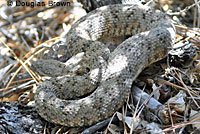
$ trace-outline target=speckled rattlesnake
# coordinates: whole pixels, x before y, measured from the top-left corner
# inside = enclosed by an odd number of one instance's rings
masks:
[[[84,126],[93,124],[110,116],[120,108],[128,97],[132,83],[143,69],[152,63],[165,57],[167,53],[167,48],[171,46],[175,39],[175,29],[170,19],[163,13],[143,5],[125,4],[118,4],[101,7],[89,13],[74,24],[66,36],[66,41],[70,54],[74,56],[65,63],[61,63],[54,60],[38,61],[38,66],[48,74],[55,77],[45,81],[40,85],[36,91],[35,96],[36,107],[39,114],[45,119],[51,122],[67,126]],[[122,36],[132,36],[120,44],[113,52],[109,53],[109,49],[102,43],[98,41],[105,37],[120,37]]]

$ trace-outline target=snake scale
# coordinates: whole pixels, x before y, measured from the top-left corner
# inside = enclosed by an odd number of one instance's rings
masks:
[[[54,123],[72,127],[81,126],[87,126],[98,122],[110,116],[120,108],[128,98],[132,83],[143,69],[153,63],[165,57],[168,51],[168,47],[171,47],[175,40],[175,28],[171,20],[163,13],[144,5],[132,4],[118,4],[114,5],[104,6],[92,11],[83,17],[74,24],[71,29],[66,35],[66,44],[72,57],[65,63],[53,60],[45,60],[38,63],[44,71],[51,72],[52,78],[44,81],[37,89],[34,97],[37,111],[46,120]],[[103,43],[99,41],[103,38],[121,37],[124,36],[129,37],[115,48],[111,53],[110,49]]]

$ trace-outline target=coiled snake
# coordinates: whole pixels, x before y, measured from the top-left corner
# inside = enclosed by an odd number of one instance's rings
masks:
[[[93,124],[110,116],[122,106],[128,97],[132,83],[143,69],[149,65],[165,57],[168,49],[175,41],[175,29],[171,20],[163,13],[159,11],[143,5],[129,4],[118,4],[101,7],[89,13],[76,22],[66,36],[66,44],[72,57],[65,63],[52,60],[43,62],[42,68],[45,72],[52,72],[48,75],[55,76],[50,79],[43,82],[36,90],[35,97],[36,108],[39,114],[45,119],[54,123],[72,127],[77,126],[85,126]],[[121,37],[123,36],[131,36],[131,37],[122,42],[112,53],[106,45],[99,41],[103,38]],[[45,67],[48,63],[53,65],[49,68]]]

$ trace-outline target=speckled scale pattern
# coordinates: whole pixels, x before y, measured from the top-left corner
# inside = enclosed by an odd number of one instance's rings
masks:
[[[166,56],[168,47],[171,47],[175,40],[175,29],[171,20],[163,13],[143,5],[118,4],[101,7],[89,13],[74,24],[66,36],[66,44],[73,59],[78,60],[75,57],[81,53],[83,53],[79,70],[83,67],[86,70],[83,79],[87,78],[86,83],[82,82],[82,76],[80,76],[80,81],[77,81],[76,76],[70,76],[70,80],[64,75],[44,81],[37,89],[35,95],[35,102],[38,113],[45,119],[51,122],[71,127],[80,126],[87,126],[98,122],[110,116],[118,110],[122,106],[129,96],[130,90],[132,83],[143,69],[154,62],[158,61]],[[104,37],[119,37],[122,36],[132,36],[120,44],[114,51],[110,53],[103,43],[99,42],[100,39]],[[74,95],[75,99],[72,99],[70,95],[77,92],[82,91],[82,87],[86,89],[91,86],[92,90],[83,97]],[[98,84],[93,86],[92,86],[87,82],[87,80],[95,81],[91,84]],[[68,67],[61,67],[67,69],[70,64],[64,64]],[[78,64],[73,67],[77,68]],[[58,71],[61,72],[68,72],[66,71]]]

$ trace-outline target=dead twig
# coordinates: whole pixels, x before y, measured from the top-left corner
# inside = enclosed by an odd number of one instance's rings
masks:
[[[192,99],[198,108],[200,108],[200,107],[196,101],[193,97],[188,87],[186,86],[181,77],[181,74],[179,72],[178,74],[176,70],[174,70],[174,71],[178,77],[178,79],[179,79],[181,83],[184,87],[190,96],[191,98],[192,96]]]
[[[35,81],[38,85],[39,84],[38,81],[37,77],[35,75],[32,71],[33,70],[28,69],[30,68],[26,65],[26,63],[22,61],[22,60],[18,58],[12,50],[12,49],[9,48],[9,46],[7,46],[0,38],[0,41],[5,47],[9,49],[9,50],[16,60],[21,64],[22,64],[22,65],[30,75]],[[8,86],[8,84],[9,86],[11,82],[14,78],[13,76],[7,85],[6,88],[7,90]]]
[[[34,84],[36,82],[33,80],[31,80],[23,84],[18,86],[19,87],[13,88],[11,90],[4,92],[6,93],[0,94],[0,98],[6,97],[6,96],[10,95],[10,94],[15,92],[24,88],[26,88],[26,87],[31,85],[32,86],[31,84]]]
[[[166,85],[179,89],[185,90],[185,88],[170,82],[162,79],[157,78],[157,82],[161,84]]]
[[[181,14],[186,12],[193,7],[197,5],[195,4],[199,4],[200,2],[199,0],[198,2],[186,7],[186,8],[178,12],[171,12],[170,10],[168,11],[167,12],[168,15],[175,16],[181,15]]]
[[[108,125],[112,119],[112,121],[115,121],[118,119],[116,117],[112,117],[110,118],[109,118],[94,125],[84,130],[81,134],[92,134],[99,130],[100,129]]]
[[[199,27],[200,25],[200,20],[199,22],[200,15],[199,17],[200,13],[200,7],[197,1],[198,0],[194,0],[195,3],[194,3],[196,6],[194,16],[193,27]],[[197,22],[197,26],[196,24]],[[198,18],[197,19],[197,17],[198,17]]]
[[[23,65],[23,64],[25,65],[36,55],[44,51],[46,49],[44,48],[41,49],[37,51],[36,50],[36,49],[33,51],[28,52],[23,58],[24,59],[29,56],[30,57],[26,60],[25,61],[22,65],[22,66],[21,66],[17,69],[12,77],[9,81],[5,89],[4,88],[5,92],[7,88],[8,90],[8,88],[12,82],[13,80],[21,69],[22,69]],[[32,76],[34,80],[34,77],[36,81],[37,80],[36,82],[38,85],[37,81],[39,81],[39,79],[32,70],[29,69],[31,74],[33,74],[30,76]],[[54,41],[60,37],[56,37],[58,38],[54,38],[43,43],[38,46],[40,48],[39,46],[43,46],[44,44],[48,44],[49,42]],[[12,69],[18,65],[20,61],[17,61],[19,62],[15,64],[8,72],[11,72]],[[12,52],[10,52],[14,54],[12,55],[15,55],[16,58],[16,55]],[[31,53],[35,53],[33,54],[30,56]]]
[[[167,132],[172,130],[175,129],[183,127],[187,125],[194,124],[194,123],[198,123],[199,120],[200,122],[200,118],[195,118],[197,119],[194,119],[190,121],[182,123],[177,124],[171,127],[164,129],[163,132]]]
[[[14,41],[19,41],[19,39],[15,36],[12,34],[7,30],[1,27],[0,28],[0,32],[5,36],[13,40]]]
[[[28,17],[30,17],[36,15],[40,12],[42,12],[55,7],[52,7],[54,6],[46,8],[40,8],[42,9],[32,11],[25,14],[21,16],[19,16],[15,18],[13,18],[12,22],[14,23],[20,21],[18,20],[22,20]],[[9,22],[2,23],[0,24],[0,28],[1,28],[10,24],[12,23],[8,21]]]
[[[170,102],[167,103],[169,114],[172,126],[173,128],[174,125],[172,116],[171,109],[169,103]],[[175,134],[175,129],[173,129],[173,133]]]

